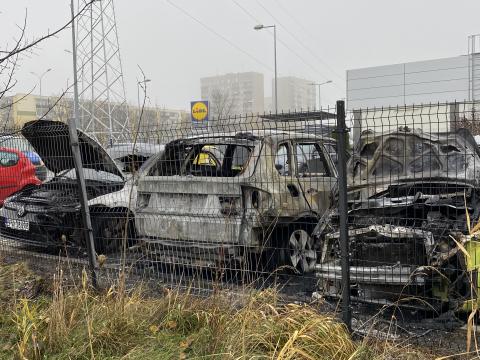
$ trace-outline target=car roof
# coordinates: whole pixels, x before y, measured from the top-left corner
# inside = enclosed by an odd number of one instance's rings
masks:
[[[164,145],[155,144],[149,143],[118,143],[106,148],[107,152],[112,158],[117,159],[127,156],[132,155],[138,155],[142,156],[149,157],[164,150]]]
[[[336,139],[326,136],[313,134],[309,133],[290,131],[271,129],[260,129],[258,130],[253,130],[242,132],[243,131],[235,132],[214,132],[210,133],[195,135],[182,139],[184,140],[188,139],[192,140],[196,140],[218,138],[232,138],[250,140],[254,141],[257,140],[262,140],[266,138],[270,138],[274,140],[279,140],[292,137],[297,138],[317,140],[323,140],[321,141],[336,143]]]
[[[15,153],[20,156],[24,156],[24,154],[23,152],[19,150],[14,148],[2,147],[0,145],[0,151],[10,152]]]

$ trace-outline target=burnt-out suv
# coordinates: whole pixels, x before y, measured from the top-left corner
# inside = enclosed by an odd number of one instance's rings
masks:
[[[284,265],[295,268],[301,272],[313,271],[317,258],[318,243],[310,235],[318,220],[331,205],[331,191],[336,185],[336,170],[324,143],[326,139],[330,145],[334,140],[321,138],[313,135],[279,131],[264,130],[262,131],[214,134],[176,140],[167,145],[162,156],[155,160],[150,159],[151,168],[143,173],[138,182],[136,225],[138,237],[143,243],[149,258],[160,261],[214,267],[224,262],[236,261],[241,263],[252,258],[269,262],[276,267]]]

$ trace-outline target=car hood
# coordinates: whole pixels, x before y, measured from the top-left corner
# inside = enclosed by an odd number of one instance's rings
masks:
[[[369,131],[362,133],[353,155],[349,162],[348,186],[350,191],[369,188],[369,196],[384,191],[392,185],[396,185],[416,183],[454,183],[458,185],[467,185],[476,187],[480,185],[480,152],[470,132],[465,129],[460,129],[455,132],[439,133],[429,133],[414,129],[400,128],[392,132],[376,133]]]
[[[70,145],[68,124],[60,122],[47,120],[36,120],[25,123],[21,131],[22,135],[30,142],[43,161],[46,167],[55,173],[71,169],[75,167],[72,150]],[[124,175],[115,162],[98,142],[82,131],[77,129],[79,144],[83,167],[111,173],[124,179]]]

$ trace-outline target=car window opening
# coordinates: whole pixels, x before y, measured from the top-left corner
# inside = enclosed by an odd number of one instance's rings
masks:
[[[224,177],[235,177],[242,173],[247,166],[253,148],[244,145],[230,144],[221,144],[213,143],[211,144],[202,144],[194,145],[180,144],[182,145],[175,144],[167,149],[164,155],[149,172],[149,176],[172,176],[176,175],[191,176]]]
[[[305,143],[301,144],[296,144],[296,153],[297,169],[298,175],[302,177],[317,176],[330,176],[330,172],[324,156],[322,152],[317,144],[310,143],[306,144]]]

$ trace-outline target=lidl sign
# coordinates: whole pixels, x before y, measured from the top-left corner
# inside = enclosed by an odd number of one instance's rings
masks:
[[[208,101],[193,101],[195,102],[191,102],[191,115],[192,123],[197,126],[207,126],[209,115],[209,105]]]

